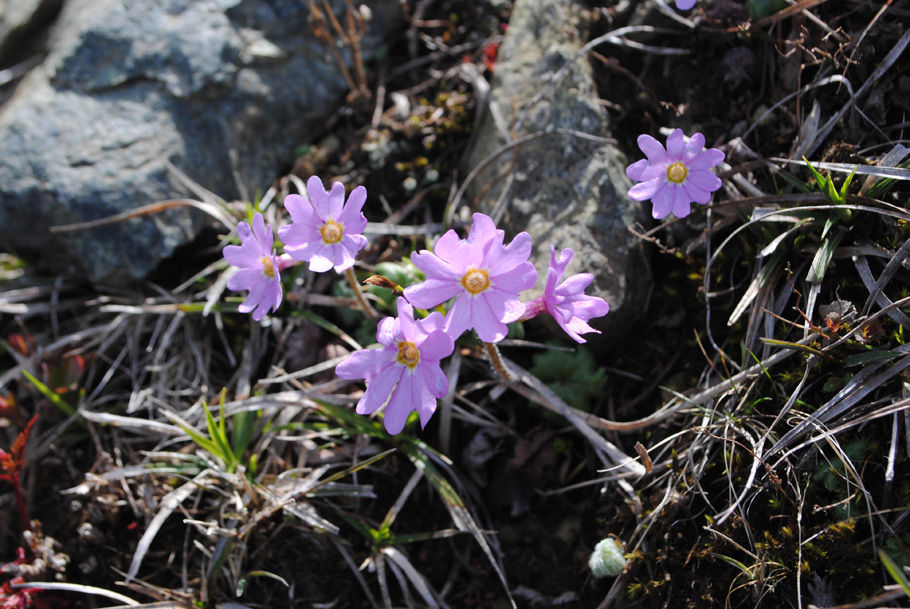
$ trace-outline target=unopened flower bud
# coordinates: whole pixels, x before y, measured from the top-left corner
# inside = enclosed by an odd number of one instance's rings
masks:
[[[609,576],[613,577],[620,574],[624,569],[626,561],[623,551],[619,541],[611,537],[607,537],[596,544],[595,548],[589,559],[589,566],[594,576],[598,578]]]

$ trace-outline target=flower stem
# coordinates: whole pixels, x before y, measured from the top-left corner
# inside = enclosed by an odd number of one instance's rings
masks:
[[[503,361],[497,346],[493,343],[484,342],[484,346],[488,357],[492,365],[499,375],[508,383],[512,383],[516,380],[513,374],[508,369]]]
[[[367,301],[363,293],[357,280],[352,267],[350,267],[345,270],[345,275],[354,293],[361,308],[370,320],[374,320],[378,318],[378,314]]]

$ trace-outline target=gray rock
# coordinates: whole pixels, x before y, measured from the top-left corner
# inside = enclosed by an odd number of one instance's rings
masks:
[[[603,331],[607,342],[619,338],[641,312],[650,280],[638,239],[627,229],[643,219],[640,205],[625,195],[631,185],[625,174],[626,159],[614,144],[580,137],[578,132],[605,139],[611,136],[610,121],[599,103],[588,58],[581,57],[562,73],[558,71],[575,57],[585,41],[580,29],[581,2],[570,0],[517,0],[495,66],[489,109],[480,126],[478,138],[468,157],[469,170],[506,142],[505,132],[514,140],[545,130],[552,133],[520,144],[515,151],[501,155],[479,174],[466,192],[475,209],[503,216],[501,224],[509,235],[527,229],[534,241],[533,261],[543,276],[548,265],[551,243],[558,249],[573,247],[576,256],[566,273],[591,272],[596,279],[590,292],[607,300],[611,307],[610,315],[591,323]],[[537,289],[542,291],[542,278]]]
[[[47,60],[24,79],[8,104],[0,112],[0,244],[39,267],[56,273],[82,275],[93,281],[118,282],[143,277],[178,246],[195,237],[205,218],[185,208],[74,232],[50,233],[50,226],[100,219],[157,201],[191,196],[166,167],[170,162],[198,183],[229,200],[268,187],[283,166],[293,160],[293,151],[327,118],[348,89],[331,54],[311,33],[307,3],[297,0],[68,0],[59,16]],[[388,34],[403,24],[399,0],[371,1],[372,17],[361,47],[370,58]]]

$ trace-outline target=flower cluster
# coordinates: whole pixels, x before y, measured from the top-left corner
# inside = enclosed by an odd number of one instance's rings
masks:
[[[455,342],[462,333],[473,329],[482,341],[491,345],[506,337],[508,323],[529,319],[543,312],[550,313],[574,341],[585,342],[579,334],[598,331],[586,323],[592,318],[606,314],[610,308],[603,299],[585,295],[583,290],[593,281],[591,274],[578,274],[557,285],[573,255],[572,249],[565,249],[560,257],[552,255],[544,296],[526,303],[519,299],[521,292],[533,287],[537,280],[537,271],[529,260],[533,244],[525,231],[506,244],[504,230],[497,229],[491,217],[475,212],[472,226],[466,238],[460,238],[454,230],[449,230],[436,243],[433,251],[423,250],[412,254],[410,261],[427,276],[424,281],[406,288],[398,302],[398,318],[384,318],[379,324],[377,340],[382,348],[357,351],[336,367],[336,374],[345,379],[365,378],[367,389],[357,405],[357,413],[370,414],[385,404],[384,426],[392,434],[400,432],[411,411],[417,410],[421,425],[425,426],[436,407],[436,399],[448,394],[448,379],[442,372],[439,361],[453,352]],[[448,301],[452,302],[444,316],[436,311],[416,322],[413,316],[413,307],[431,309]]]
[[[338,274],[347,271],[354,265],[356,254],[368,243],[363,234],[367,221],[361,210],[366,200],[366,189],[361,186],[355,187],[345,203],[345,188],[340,182],[333,183],[331,191],[326,192],[320,179],[314,175],[306,182],[309,199],[297,194],[288,195],[284,202],[293,223],[278,228],[278,234],[284,246],[285,254],[277,256],[271,227],[265,221],[261,213],[255,212],[251,223],[240,223],[236,229],[242,244],[224,246],[223,256],[236,269],[226,285],[231,290],[248,290],[248,296],[237,309],[244,313],[252,312],[253,319],[259,322],[268,312],[277,310],[282,300],[280,271],[299,262],[308,262],[310,271],[324,272],[333,268]]]
[[[538,273],[531,261],[532,241],[529,234],[521,231],[509,243],[490,217],[475,212],[471,229],[463,239],[452,229],[441,236],[433,249],[413,253],[410,260],[426,279],[401,291],[396,316],[380,320],[376,337],[380,348],[357,350],[337,366],[336,373],[343,379],[365,379],[366,390],[356,406],[357,413],[371,414],[384,406],[384,425],[390,433],[400,433],[413,410],[424,427],[436,409],[436,400],[448,394],[448,380],[439,363],[453,352],[456,339],[472,329],[494,355],[493,345],[506,337],[509,323],[526,320],[547,312],[573,340],[584,344],[583,334],[598,332],[588,322],[609,312],[609,305],[601,298],[584,294],[594,279],[589,272],[563,278],[574,253],[569,247],[558,252],[553,245],[542,296],[524,303],[520,294],[536,285]],[[258,321],[281,305],[282,293],[280,271],[296,263],[307,262],[311,271],[345,273],[358,296],[360,291],[352,270],[357,253],[368,243],[363,234],[367,221],[362,211],[368,193],[361,185],[352,190],[346,200],[344,186],[336,181],[328,192],[315,175],[306,182],[306,196],[291,194],[283,201],[292,221],[276,230],[284,252],[278,255],[272,229],[258,212],[236,228],[241,244],[225,246],[222,254],[234,268],[227,288],[249,292],[238,309]],[[637,143],[647,157],[627,167],[627,176],[638,182],[628,193],[633,200],[653,200],[653,217],[687,216],[692,201],[705,204],[722,183],[710,169],[725,158],[719,149],[704,149],[705,138],[700,132],[687,139],[678,128],[668,136],[666,148],[649,135],[640,136]],[[415,319],[415,308],[434,311]],[[366,301],[360,299],[365,313],[373,313]]]
[[[574,253],[569,248],[552,254],[543,296],[522,303],[520,294],[536,285],[537,271],[530,261],[532,238],[523,231],[507,244],[504,231],[497,228],[490,217],[476,212],[468,237],[462,238],[451,229],[436,242],[434,249],[412,253],[411,260],[427,279],[404,289],[397,301],[397,318],[387,317],[379,321],[377,333],[378,349],[357,350],[335,368],[339,378],[365,380],[367,387],[355,410],[361,414],[371,414],[384,406],[384,426],[392,434],[401,432],[411,412],[416,410],[424,427],[436,409],[436,400],[448,394],[448,380],[439,363],[452,353],[458,336],[471,329],[489,346],[506,337],[509,323],[530,319],[541,313],[549,313],[571,338],[583,344],[582,333],[598,332],[587,322],[610,311],[604,299],[583,294],[594,278],[585,272],[560,281]],[[351,270],[358,252],[367,244],[363,234],[367,221],[362,212],[367,192],[361,185],[353,189],[345,202],[345,188],[336,181],[329,192],[315,175],[307,181],[306,196],[291,194],[283,201],[292,222],[277,229],[285,253],[277,255],[272,229],[258,212],[237,227],[241,244],[225,246],[223,257],[235,268],[226,286],[249,293],[238,309],[258,321],[281,305],[282,293],[280,271],[294,264],[308,261],[310,270],[345,272],[357,290]],[[445,315],[436,310],[421,318],[414,318],[414,307],[431,310],[451,300]]]

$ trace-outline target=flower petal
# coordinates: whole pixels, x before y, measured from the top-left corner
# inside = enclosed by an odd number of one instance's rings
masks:
[[[262,256],[261,254],[257,255],[246,248],[235,245],[226,245],[222,251],[223,256],[232,266],[243,268],[261,266],[260,260]]]
[[[667,153],[663,146],[656,139],[649,135],[644,134],[637,137],[637,143],[639,147],[646,156],[650,163],[663,163],[667,158]]]
[[[335,372],[338,377],[344,379],[364,379],[371,380],[376,377],[386,368],[395,363],[395,355],[388,349],[363,349],[354,352],[336,366]]]
[[[472,325],[475,330],[482,341],[490,343],[500,342],[508,333],[508,328],[491,309],[490,306],[485,298],[475,297],[473,302],[474,308],[472,318]]]
[[[422,384],[418,385],[415,382],[414,389],[415,389],[414,400],[415,408],[418,413],[422,430],[435,412],[437,404],[435,397],[429,389]]]
[[[329,194],[325,189],[321,179],[314,175],[307,180],[306,190],[313,207],[315,215],[324,223],[330,216],[331,204],[329,200]]]
[[[385,317],[379,323],[377,329],[377,341],[384,347],[395,349],[397,354],[397,347],[395,346],[401,335],[399,318]]]
[[[396,299],[397,309],[397,317],[402,339],[411,342],[417,343],[424,338],[424,334],[415,320],[413,314],[413,307],[404,298],[400,297]]]
[[[711,148],[702,152],[691,161],[687,165],[690,171],[691,172],[703,170],[707,170],[717,165],[723,161],[726,155],[720,150],[715,148]]]
[[[634,181],[639,181],[643,180],[642,174],[650,164],[647,159],[642,159],[630,165],[626,169],[626,173],[629,178]]]
[[[285,197],[284,204],[290,215],[293,223],[310,225],[317,229],[325,222],[316,216],[314,209],[308,200],[301,195],[297,194],[290,194]],[[283,227],[279,227],[279,232]]]
[[[421,361],[416,368],[421,378],[424,385],[427,389],[435,398],[444,398],[448,392],[449,383],[448,379],[437,362],[425,361]]]
[[[498,248],[494,245],[483,259],[483,265],[497,274],[506,273],[510,272],[522,263],[527,261],[531,253],[532,247],[532,243],[530,235],[526,232],[521,232],[511,241],[509,245],[503,248]]]
[[[308,259],[308,267],[310,271],[319,273],[326,272],[333,268],[334,264],[333,260],[326,256],[323,248],[317,245],[316,248],[320,253],[315,253]],[[290,252],[293,257],[294,252]]]
[[[711,194],[710,192],[699,187],[696,183],[691,180],[687,180],[682,186],[690,200],[700,204],[705,204],[710,200]]]
[[[338,220],[342,214],[345,200],[345,189],[343,184],[339,182],[333,182],[331,189],[328,195],[328,214],[325,219],[331,218],[337,220]]]
[[[419,346],[421,361],[434,362],[438,362],[444,358],[452,354],[454,350],[454,342],[452,337],[442,330],[435,330],[427,335],[421,342]]]
[[[408,371],[401,374],[400,379],[397,386],[393,392],[384,412],[384,425],[386,430],[393,435],[400,433],[404,426],[410,413],[413,409],[412,405],[413,393],[413,384],[415,379],[415,375]],[[395,366],[404,370],[405,366]]]
[[[464,268],[455,267],[446,260],[427,250],[412,253],[411,260],[415,267],[424,273],[428,280],[459,280],[464,272]]]
[[[590,273],[579,273],[569,277],[556,289],[554,293],[559,296],[566,297],[583,294],[584,290],[593,282],[593,275]]]
[[[703,149],[705,145],[705,138],[703,134],[699,132],[696,132],[689,138],[684,147],[686,155],[691,159],[698,155]]]
[[[663,177],[658,177],[647,181],[635,184],[627,193],[630,198],[637,201],[642,201],[654,198],[655,194],[665,185],[666,181]]]
[[[273,235],[271,227],[266,224],[261,212],[256,212],[253,217],[252,224],[252,229],[253,235],[260,249],[265,252],[271,252],[273,243]]]
[[[672,209],[673,199],[673,189],[668,185],[664,183],[664,187],[659,189],[651,198],[653,204],[652,213],[652,217],[656,219],[662,219],[669,215]]]
[[[494,272],[490,277],[492,286],[498,289],[512,294],[517,298],[518,294],[523,291],[532,288],[535,284],[537,280],[537,271],[533,264],[529,262],[524,262],[516,267],[505,273]]]
[[[367,193],[365,186],[356,186],[351,192],[342,210],[337,217],[337,221],[344,225],[346,230],[354,230],[357,232],[362,232],[366,224],[366,219],[362,213],[362,209],[366,201]]]
[[[372,379],[367,385],[366,391],[357,405],[356,410],[357,414],[369,414],[375,411],[389,400],[389,396],[395,389],[396,384],[400,381],[405,367],[396,363],[394,363],[382,369]]]
[[[454,340],[464,332],[471,328],[474,324],[473,315],[473,298],[464,293],[455,299],[455,300],[445,317],[446,324],[444,328],[445,332]]]
[[[681,129],[677,128],[667,137],[667,158],[673,161],[679,160],[683,152],[685,144],[685,137]]]
[[[691,183],[700,189],[712,192],[719,189],[722,185],[722,181],[714,174],[711,171],[705,170],[703,171],[695,171],[691,172],[686,181],[687,184]]]
[[[681,185],[674,185],[670,188],[673,194],[672,213],[678,218],[683,218],[690,214],[691,208],[691,202],[684,189]]]
[[[404,296],[412,305],[422,308],[431,308],[465,292],[459,281],[452,279],[427,279],[426,281],[410,286],[404,290]]]
[[[228,289],[236,291],[247,290],[261,279],[264,278],[261,267],[259,269],[253,268],[246,268],[238,271],[228,279],[227,285]]]

